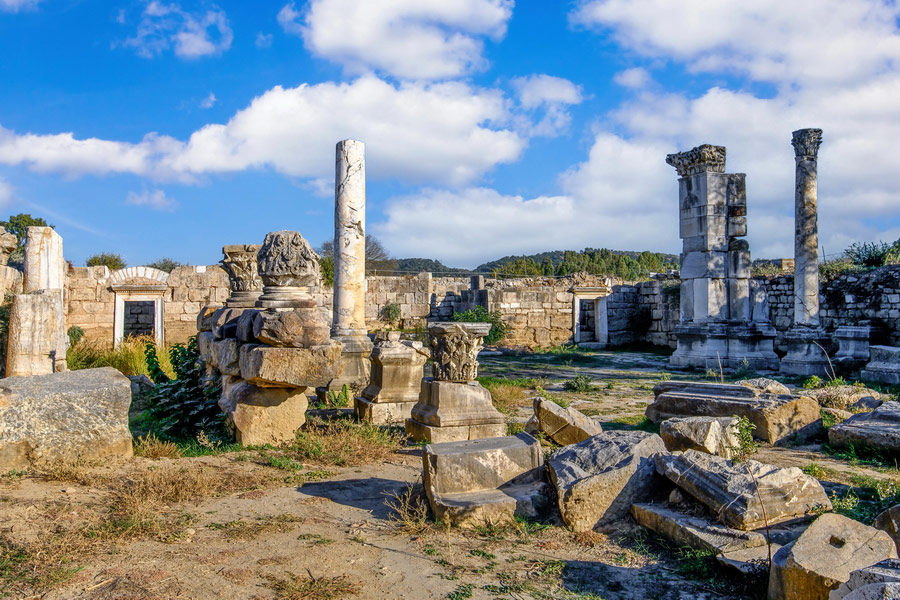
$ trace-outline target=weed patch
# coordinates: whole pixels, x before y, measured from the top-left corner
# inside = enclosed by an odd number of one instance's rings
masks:
[[[309,578],[287,573],[285,578],[277,578],[273,576],[266,576],[267,583],[266,587],[273,591],[277,600],[335,600],[358,595],[360,591],[360,586],[350,581],[346,576],[324,577],[314,578],[310,572]]]
[[[405,443],[405,435],[398,429],[378,426],[365,423],[357,423],[349,419],[324,420],[316,417],[311,417],[288,449],[288,453],[294,453],[301,460],[340,466],[350,466],[386,460]]]

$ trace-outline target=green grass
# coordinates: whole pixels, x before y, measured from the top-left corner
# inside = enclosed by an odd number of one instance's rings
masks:
[[[604,430],[636,430],[659,434],[659,426],[651,421],[644,415],[631,415],[616,418],[608,422],[601,423]]]
[[[511,385],[529,389],[533,389],[546,384],[546,380],[542,378],[524,377],[513,378],[490,376],[478,376],[477,381],[484,387],[490,389],[493,387],[501,385]]]
[[[861,475],[852,475],[851,480],[855,487],[851,489],[842,495],[833,495],[832,500],[834,512],[871,526],[878,514],[900,502],[900,481],[894,480],[883,480]]]

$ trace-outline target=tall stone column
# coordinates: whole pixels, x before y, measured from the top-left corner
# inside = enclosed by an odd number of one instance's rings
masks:
[[[817,223],[817,155],[822,139],[822,129],[808,128],[794,131],[792,135],[792,144],[795,151],[795,251],[794,280],[794,322],[792,328],[783,337],[788,350],[781,363],[781,372],[793,375],[808,375],[833,376],[834,372],[829,372],[827,358],[823,349],[830,341],[819,322],[818,240]]]
[[[794,303],[794,323],[798,325],[819,326],[818,236],[817,227],[817,154],[822,138],[822,130],[810,128],[793,131],[792,142],[795,152],[795,254]]]
[[[365,262],[365,207],[366,201],[364,143],[354,140],[344,140],[336,144],[334,265],[333,316],[332,338],[341,342],[343,346],[341,375],[328,386],[328,390],[339,390],[345,384],[357,391],[367,385],[370,371],[370,355],[374,346],[367,336],[365,317],[366,287]]]
[[[25,292],[29,292],[44,289],[65,289],[66,265],[63,254],[63,239],[53,228],[32,226],[27,228],[25,251],[25,279],[24,286]]]

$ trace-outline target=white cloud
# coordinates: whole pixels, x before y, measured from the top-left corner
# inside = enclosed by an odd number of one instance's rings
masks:
[[[262,32],[258,32],[255,40],[255,44],[257,48],[267,48],[271,47],[273,39],[272,34],[263,34]]]
[[[209,95],[200,102],[200,108],[208,109],[213,107],[217,101],[217,99],[214,93],[210,91]]]
[[[615,74],[613,80],[617,84],[627,88],[638,89],[646,87],[652,80],[651,76],[647,70],[641,67],[630,68]]]
[[[325,83],[288,88],[276,87],[259,96],[226,123],[205,125],[184,141],[152,133],[136,144],[92,138],[77,139],[70,133],[48,135],[18,134],[0,127],[0,164],[23,164],[41,172],[62,172],[69,175],[120,173],[125,172],[160,179],[190,181],[204,175],[267,168],[292,177],[333,178],[335,142],[349,137],[367,142],[367,172],[374,179],[395,178],[410,182],[457,185],[469,184],[500,163],[515,162],[527,143],[526,138],[503,125],[511,120],[507,102],[499,91],[475,88],[460,82],[392,85],[371,75],[343,84]]]
[[[145,7],[135,36],[117,45],[135,48],[138,55],[147,58],[152,58],[173,47],[176,56],[188,59],[194,59],[206,56],[219,55],[230,48],[233,38],[233,33],[224,12],[216,8],[192,13],[181,9],[180,5],[175,3],[168,4],[154,0]]]
[[[35,9],[41,0],[0,0],[0,12],[10,12],[15,13],[24,10]]]
[[[825,85],[862,81],[875,74],[896,68],[900,62],[900,36],[896,30],[900,7],[896,2],[828,0],[754,0],[697,0],[678,2],[667,0],[589,0],[582,3],[569,17],[576,24],[607,29],[625,46],[647,56],[668,58],[686,63],[692,70],[723,74],[734,70],[755,80],[788,85],[813,83]]]
[[[147,206],[154,210],[172,212],[177,206],[177,202],[172,198],[166,196],[163,190],[157,189],[153,190],[143,190],[140,194],[132,191],[127,194],[126,203],[130,205],[143,206]]]
[[[341,64],[351,73],[363,73],[374,69],[400,78],[413,79],[441,79],[454,78],[483,68],[487,65],[482,53],[484,36],[498,41],[505,35],[506,25],[512,14],[513,0],[371,0],[363,3],[356,0],[312,0],[307,11],[301,15],[293,3],[284,6],[278,16],[278,21],[287,33],[303,36],[306,47],[313,53]]]
[[[531,136],[552,136],[560,134],[568,127],[571,121],[571,115],[566,107],[583,102],[582,88],[567,79],[543,74],[535,74],[525,77],[514,78],[511,83],[517,93],[520,103],[523,108],[536,114],[542,112],[542,117],[534,121],[525,118],[525,127]]]

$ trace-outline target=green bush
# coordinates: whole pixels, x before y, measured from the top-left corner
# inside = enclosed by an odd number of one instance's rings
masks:
[[[400,320],[401,314],[401,309],[399,304],[395,303],[388,303],[381,308],[381,319],[393,326]]]
[[[107,266],[112,271],[113,271],[125,268],[127,264],[120,254],[103,252],[105,253],[96,254],[90,257],[86,261],[86,266],[90,267],[95,266]]]
[[[334,261],[332,256],[322,256],[320,259],[320,271],[324,286],[330,288],[334,286]]]
[[[8,337],[8,329],[12,299],[12,295],[7,294],[0,303],[0,375],[5,374],[5,367]]]
[[[67,334],[69,341],[69,345],[72,346],[76,345],[83,337],[85,335],[85,331],[80,327],[76,325],[74,325],[68,329]]]
[[[578,375],[573,379],[567,380],[564,382],[563,387],[566,391],[579,392],[589,392],[595,389],[591,382],[591,378],[585,375]]]
[[[156,384],[149,396],[149,414],[156,422],[156,428],[159,433],[171,438],[195,438],[201,431],[213,439],[224,437],[224,416],[218,405],[221,389],[218,384],[204,386],[203,377],[204,373],[198,350],[196,336],[192,336],[186,345],[176,344],[171,347],[168,353],[175,375],[174,379],[168,377],[162,370],[155,343],[148,342],[145,347],[146,360],[151,378]]]
[[[900,247],[900,240],[893,244],[889,244],[882,242],[865,242],[852,244],[844,252],[847,257],[853,264],[864,267],[879,267],[889,263],[889,259],[893,258]]]
[[[476,306],[475,308],[462,312],[454,314],[451,318],[452,321],[459,322],[482,322],[491,324],[491,329],[484,339],[484,343],[490,345],[498,343],[504,339],[508,332],[508,325],[503,321],[499,311],[490,312],[484,306]]]
[[[184,266],[183,263],[167,257],[163,257],[146,265],[148,267],[153,268],[169,273],[178,267]]]

